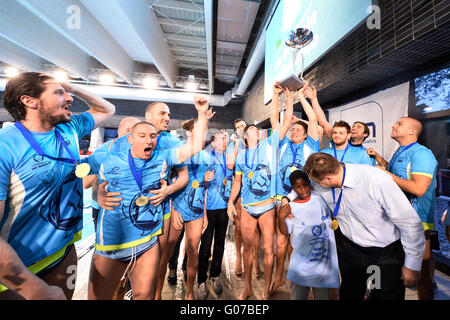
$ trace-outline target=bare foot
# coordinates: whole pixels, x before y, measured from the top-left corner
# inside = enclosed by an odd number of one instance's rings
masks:
[[[237,298],[237,300],[246,300],[251,296],[253,295],[253,290],[251,289],[247,290],[244,286],[244,288],[242,292]]]
[[[255,268],[254,273],[254,274],[257,279],[261,278],[262,274],[263,273],[259,267],[259,266]]]
[[[283,279],[279,280],[275,280],[271,283],[270,288],[270,295],[273,295],[279,288],[285,284],[285,280]]]

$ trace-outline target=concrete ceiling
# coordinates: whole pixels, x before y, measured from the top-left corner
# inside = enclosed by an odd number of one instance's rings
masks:
[[[136,79],[142,79],[142,74],[155,74],[168,90],[181,90],[177,82],[186,80],[189,75],[194,75],[196,79],[202,79],[203,87],[199,89],[214,94],[214,79],[233,85],[238,79],[238,73],[260,5],[260,1],[230,0],[106,0],[99,1],[83,0],[2,0],[2,9],[0,13],[0,75],[4,74],[6,67],[13,66],[24,71],[37,71],[48,72],[59,69],[67,72],[73,80],[92,84],[101,71],[109,71],[116,79],[120,85],[132,88],[142,86]]]

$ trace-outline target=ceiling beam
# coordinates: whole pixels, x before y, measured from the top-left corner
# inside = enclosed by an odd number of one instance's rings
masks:
[[[172,55],[165,40],[157,17],[154,11],[145,0],[129,0],[125,1],[107,0],[98,1],[86,0],[80,0],[84,5],[123,48],[133,60],[148,63],[153,63],[167,82],[169,86],[173,88],[175,76],[178,71]]]
[[[88,70],[89,56],[59,33],[15,0],[1,0],[2,9],[0,11],[0,35],[19,46],[24,48],[36,55],[85,80],[88,80]]]
[[[0,36],[0,61],[1,61],[7,64],[26,71],[40,72],[43,59],[42,59],[34,54],[10,41]]]
[[[197,5],[194,3],[187,2],[174,0],[153,0],[149,2],[151,6],[156,7],[171,9],[179,9],[185,11],[195,12],[199,13],[203,13],[203,9],[201,5]]]
[[[78,0],[18,0],[21,4],[81,49],[89,55],[93,57],[122,78],[128,83],[132,84],[132,76],[134,69],[134,62],[122,48],[101,25],[82,5]],[[73,5],[80,7],[80,22],[79,29],[67,28],[67,20],[69,15],[60,13],[66,13],[67,8]]]
[[[176,19],[171,19],[159,17],[158,19],[161,25],[180,26],[178,27],[187,28],[191,28],[201,32],[205,30],[205,23],[193,21]]]
[[[204,1],[204,14],[206,39],[207,59],[208,69],[209,91],[211,94],[214,90],[213,67],[213,46],[212,48],[213,38],[212,34],[213,28],[213,6],[212,1]]]
[[[201,37],[188,35],[183,35],[172,33],[164,33],[165,36],[165,40],[169,42],[171,41],[180,42],[186,42],[192,44],[193,42],[197,43],[206,44],[206,39],[205,37]]]

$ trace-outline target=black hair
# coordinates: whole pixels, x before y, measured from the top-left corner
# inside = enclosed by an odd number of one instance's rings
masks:
[[[290,174],[289,179],[291,186],[294,186],[296,180],[301,179],[309,183],[310,185],[310,180],[306,172],[302,170],[295,170]]]

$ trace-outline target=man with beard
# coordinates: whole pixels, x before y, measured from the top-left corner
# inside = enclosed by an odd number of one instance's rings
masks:
[[[0,130],[0,147],[2,151],[0,163],[0,265],[1,299],[71,299],[74,288],[68,288],[68,278],[73,274],[67,272],[68,266],[77,266],[77,257],[73,243],[81,238],[83,206],[82,197],[82,180],[77,178],[87,175],[86,167],[77,166],[79,158],[79,140],[116,112],[113,104],[77,86],[65,83],[58,83],[51,77],[42,73],[28,72],[13,78],[7,83],[3,97],[3,105],[15,120],[15,125]],[[89,105],[90,110],[77,115],[72,115],[70,108],[73,99],[69,93],[76,95]]]
[[[323,127],[324,133],[331,142],[332,147],[321,151],[336,157],[340,161],[350,163],[368,164],[375,165],[374,160],[365,154],[365,150],[362,146],[362,143],[369,134],[367,125],[363,130],[362,137],[359,131],[359,125],[364,123],[357,121],[351,129],[348,123],[344,121],[338,121],[333,126],[328,122],[324,113],[317,99],[317,92],[314,86],[307,85],[305,88],[304,93],[311,102],[318,119],[320,125]]]

